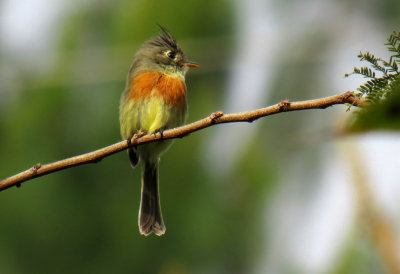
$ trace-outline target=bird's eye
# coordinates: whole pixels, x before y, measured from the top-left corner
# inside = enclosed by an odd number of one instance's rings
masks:
[[[170,59],[174,59],[175,57],[175,53],[171,51],[167,51],[166,54]]]

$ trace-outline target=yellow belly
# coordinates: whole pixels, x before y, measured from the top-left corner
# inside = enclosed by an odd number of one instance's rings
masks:
[[[163,98],[153,96],[140,100],[128,100],[121,105],[120,114],[121,135],[125,140],[134,134],[141,131],[151,135],[159,130],[173,128],[183,124],[185,119],[186,109],[176,108],[170,105],[163,100]],[[143,145],[138,147],[138,153],[142,159],[157,158],[166,150],[171,143],[170,141],[162,141]]]

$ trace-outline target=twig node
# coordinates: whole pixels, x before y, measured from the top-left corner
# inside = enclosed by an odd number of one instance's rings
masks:
[[[210,115],[210,118],[212,122],[216,121],[216,120],[224,115],[225,114],[221,111],[216,111],[218,112],[215,112]]]
[[[284,110],[288,108],[290,105],[291,104],[289,100],[284,100],[280,102],[279,101],[278,106],[280,110]]]

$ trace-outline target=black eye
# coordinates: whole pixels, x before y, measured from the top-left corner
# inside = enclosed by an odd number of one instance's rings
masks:
[[[171,59],[174,59],[175,57],[175,53],[171,51],[169,51],[165,54]]]

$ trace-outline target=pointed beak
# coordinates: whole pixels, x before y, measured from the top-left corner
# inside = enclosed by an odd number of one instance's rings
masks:
[[[200,65],[194,62],[188,61],[186,62],[184,62],[183,65],[189,67],[199,67]]]

